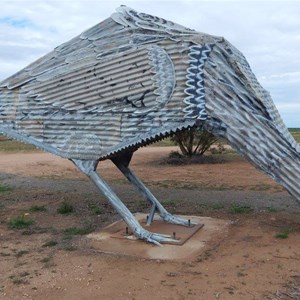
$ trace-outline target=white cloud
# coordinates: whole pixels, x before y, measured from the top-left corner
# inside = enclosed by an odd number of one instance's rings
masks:
[[[296,104],[300,102],[300,87],[299,83],[300,59],[300,1],[197,1],[193,0],[171,1],[126,1],[112,0],[108,1],[50,0],[39,1],[33,0],[11,0],[9,1],[1,1],[0,20],[0,81],[10,75],[16,72],[60,44],[70,39],[90,27],[110,16],[117,6],[124,4],[137,10],[160,16],[191,28],[204,32],[225,37],[233,44],[244,53],[252,68],[264,87],[269,90],[285,121],[289,126],[300,127],[300,107],[283,108],[285,103]]]

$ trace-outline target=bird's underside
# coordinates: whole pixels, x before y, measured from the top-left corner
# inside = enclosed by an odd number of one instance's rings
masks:
[[[170,215],[128,167],[132,154],[136,149],[181,130],[201,125],[217,135],[227,138],[229,143],[259,168],[285,187],[300,201],[299,146],[291,136],[282,121],[268,93],[259,85],[244,56],[225,39],[197,32],[166,20],[138,12],[126,7],[121,7],[111,17],[64,44],[11,77],[0,83],[0,132],[25,142],[33,144],[44,150],[71,160],[98,186],[138,237],[158,244],[170,238],[144,231],[127,208],[95,171],[99,160],[110,158],[123,173],[142,193],[151,205],[150,224],[156,210],[166,222],[187,225],[186,221]]]

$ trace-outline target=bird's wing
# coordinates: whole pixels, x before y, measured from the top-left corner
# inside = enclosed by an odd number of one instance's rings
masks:
[[[168,52],[156,43],[176,38],[169,33],[175,32],[180,36],[194,32],[168,21],[142,14],[137,13],[128,8],[122,7],[116,14],[59,47],[6,80],[0,84],[0,131],[5,132],[9,135],[34,144],[50,152],[70,158],[96,158],[107,148],[117,144],[129,135],[133,136],[132,128],[143,125],[146,129],[152,121],[142,122],[146,118],[138,117],[160,109],[167,104],[173,92],[175,84],[175,76],[174,67]],[[150,27],[153,20],[150,18],[154,18],[155,28]]]
[[[167,20],[142,13],[137,12],[130,8],[125,6],[121,6],[109,18],[87,30],[78,36],[59,46],[49,53],[0,83],[0,88],[5,87],[9,89],[13,89],[40,78],[53,78],[54,76],[63,74],[82,67],[101,59],[120,54],[125,51],[136,48],[141,45],[150,44],[170,37],[174,38],[177,35],[194,35],[195,31]]]

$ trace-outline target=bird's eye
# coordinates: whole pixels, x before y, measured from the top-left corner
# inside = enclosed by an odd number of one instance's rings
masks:
[[[226,50],[229,55],[233,55],[234,54],[232,50],[230,48],[226,48]]]

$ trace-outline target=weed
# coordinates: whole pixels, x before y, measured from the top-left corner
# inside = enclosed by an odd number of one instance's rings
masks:
[[[0,209],[4,209],[5,208],[5,204],[1,203],[0,204]]]
[[[256,184],[258,185],[254,185],[250,187],[250,190],[259,191],[266,191],[271,189],[272,187],[272,185],[264,184]]]
[[[60,214],[69,214],[73,212],[74,212],[74,207],[70,204],[69,203],[64,201],[64,203],[63,201],[57,209],[57,212]]]
[[[45,206],[44,205],[38,206],[40,205],[34,205],[30,207],[29,210],[31,212],[43,212],[47,210]]]
[[[224,207],[224,205],[220,203],[214,203],[216,204],[212,204],[211,207],[211,208],[216,210],[221,209],[225,208]]]
[[[249,206],[244,206],[237,204],[232,204],[230,208],[230,212],[236,214],[241,214],[250,213],[252,211],[254,211],[252,210],[254,209]]]
[[[62,250],[69,251],[75,251],[77,248],[75,246],[68,244],[67,244],[62,247],[61,248]]]
[[[26,235],[39,234],[46,233],[48,230],[48,228],[44,228],[36,226],[37,227],[32,228],[32,227],[27,229],[22,232],[22,235]]]
[[[138,203],[139,208],[142,209],[147,209],[149,206],[148,202],[144,200],[140,200]]]
[[[164,200],[166,201],[162,201],[162,204],[166,206],[172,206],[172,207],[176,206],[176,201],[174,200]]]
[[[19,285],[22,284],[29,284],[29,281],[25,279],[21,278],[16,278],[14,279],[13,280],[13,284]]]
[[[57,245],[58,244],[57,241],[51,240],[47,242],[42,245],[42,247],[52,247]]]
[[[50,268],[56,266],[56,264],[52,261],[53,257],[51,256],[47,256],[40,260],[40,262],[44,263],[44,266],[42,267],[46,268]]]
[[[26,277],[31,274],[30,273],[25,271],[21,273],[20,272],[19,277],[17,277],[14,275],[10,275],[9,278],[12,279],[13,284],[19,285],[22,284],[29,284],[29,281],[23,278],[19,278],[22,277]]]
[[[90,203],[88,206],[92,213],[98,215],[103,213],[103,208],[98,205],[94,203]]]
[[[52,257],[48,256],[40,260],[40,262],[45,263],[49,263],[51,261]]]
[[[0,193],[2,193],[12,191],[12,187],[11,187],[7,185],[0,185]]]
[[[63,249],[63,250],[68,251],[75,251],[77,248],[74,246],[70,245],[66,245]]]
[[[18,258],[21,257],[24,255],[29,253],[29,251],[25,250],[21,250],[19,251],[14,255]]]
[[[35,223],[34,222],[32,219],[27,219],[23,216],[18,216],[16,217],[11,219],[8,224],[11,229],[21,229],[26,228]]]
[[[267,209],[268,211],[273,213],[278,212],[278,209],[277,209],[273,207],[268,207]]]
[[[20,277],[25,277],[29,275],[30,275],[30,273],[25,271],[19,274]]]
[[[275,235],[275,238],[281,239],[285,239],[288,238],[289,235],[292,231],[293,233],[293,228],[291,227],[287,227],[289,228],[285,228],[281,230],[281,232]]]
[[[77,227],[71,227],[64,230],[64,235],[65,235],[64,239],[70,239],[75,235],[81,235],[90,234],[88,233],[92,232],[92,228],[88,226],[88,227],[79,228]]]
[[[206,250],[205,252],[200,255],[197,259],[198,262],[203,262],[201,261],[206,260],[213,254],[209,251],[211,250]]]

